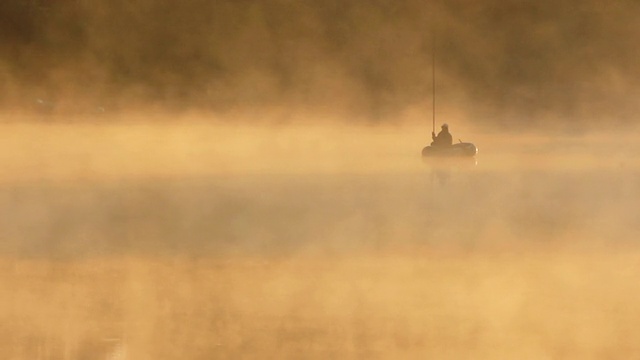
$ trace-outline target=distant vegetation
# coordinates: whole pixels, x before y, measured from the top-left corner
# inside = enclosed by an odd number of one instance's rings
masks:
[[[477,116],[503,121],[520,115],[530,119],[561,117],[585,118],[592,117],[625,118],[640,110],[635,99],[640,93],[637,83],[640,78],[637,40],[640,34],[640,6],[636,1],[622,0],[607,5],[596,0],[560,2],[548,0],[532,2],[489,0],[474,2],[459,1],[379,0],[374,1],[204,0],[177,1],[163,0],[22,0],[0,2],[0,80],[0,94],[13,101],[34,95],[54,99],[61,96],[119,99],[125,103],[151,102],[178,107],[193,107],[217,110],[285,105],[385,119],[414,104],[428,105],[430,97],[432,44],[435,36],[439,81],[444,101],[473,112]]]

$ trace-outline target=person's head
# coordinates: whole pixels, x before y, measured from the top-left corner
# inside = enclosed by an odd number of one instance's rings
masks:
[[[441,128],[443,129],[441,130],[448,131],[448,124],[444,123],[445,124],[442,124]]]

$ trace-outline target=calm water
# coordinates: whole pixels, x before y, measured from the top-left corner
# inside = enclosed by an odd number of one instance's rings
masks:
[[[422,162],[419,146],[396,139],[404,130],[362,130],[367,152],[351,140],[356,130],[333,138],[333,145],[315,132],[270,132],[280,145],[255,145],[264,136],[241,130],[238,136],[254,146],[252,151],[236,152],[221,134],[216,145],[194,133],[151,132],[151,141],[139,142],[146,129],[123,129],[104,136],[85,129],[78,135],[65,130],[57,137],[71,140],[95,136],[80,148],[49,140],[50,153],[24,140],[7,145],[24,151],[1,159],[6,176],[0,190],[0,265],[3,269],[0,308],[0,354],[11,359],[55,359],[110,358],[151,359],[389,357],[481,358],[490,359],[521,357],[586,358],[599,354],[616,357],[634,357],[640,350],[634,342],[640,322],[640,307],[636,304],[640,223],[638,167],[633,146],[620,147],[605,139],[575,139],[559,147],[547,138],[504,139],[486,136],[477,142],[481,152],[475,161]]]

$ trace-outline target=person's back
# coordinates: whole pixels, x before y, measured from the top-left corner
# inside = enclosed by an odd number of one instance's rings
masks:
[[[442,126],[442,130],[439,132],[437,136],[432,131],[432,137],[433,141],[431,145],[434,146],[451,146],[453,143],[452,135],[449,133],[447,124],[443,124]]]

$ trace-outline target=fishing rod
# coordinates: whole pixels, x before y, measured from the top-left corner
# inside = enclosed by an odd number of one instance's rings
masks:
[[[436,92],[435,69],[435,31],[433,31],[432,42],[432,132],[436,133],[435,132],[435,116],[436,112],[435,110],[436,102]]]

